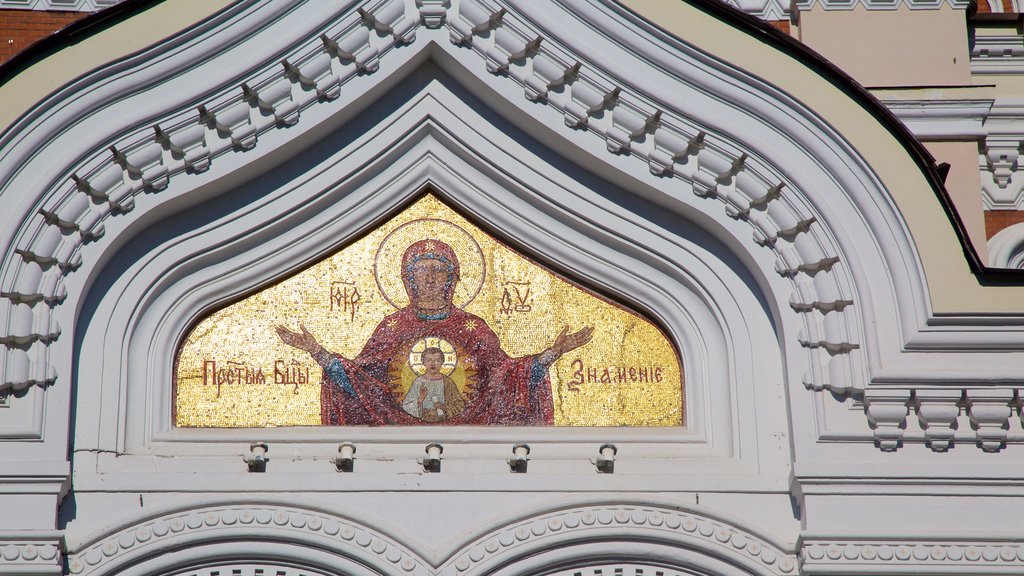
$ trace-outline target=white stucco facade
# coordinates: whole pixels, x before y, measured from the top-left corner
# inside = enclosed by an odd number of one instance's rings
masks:
[[[35,104],[0,136],[0,337],[0,392],[0,572],[16,574],[628,574],[1012,574],[1024,571],[1021,388],[1024,377],[1024,288],[984,270],[974,273],[940,200],[942,183],[882,109],[786,45],[703,3],[673,5],[664,30],[652,8],[599,1],[388,0],[339,3],[283,0],[234,4],[158,43],[83,74]],[[522,250],[648,314],[662,326],[684,357],[687,419],[684,428],[375,428],[181,429],[171,423],[171,373],[175,350],[197,318],[342,247],[427,189]],[[265,472],[251,472],[243,460],[255,441],[270,446]],[[506,459],[521,441],[532,446],[527,473],[513,473]],[[427,472],[419,461],[431,441],[445,446],[440,471]],[[614,471],[601,473],[593,461],[605,442],[617,446]],[[352,470],[339,472],[334,460],[343,441],[357,446]]]

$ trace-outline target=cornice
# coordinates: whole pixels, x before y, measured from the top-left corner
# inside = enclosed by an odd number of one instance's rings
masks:
[[[922,141],[937,140],[982,140],[987,134],[984,123],[993,105],[992,99],[949,100],[923,100],[883,100],[882,102],[898,119],[902,121],[915,136]]]
[[[1007,34],[1003,35],[975,35],[971,48],[970,56],[971,72],[975,75],[1017,75],[1024,74],[1024,41],[1020,34]]]

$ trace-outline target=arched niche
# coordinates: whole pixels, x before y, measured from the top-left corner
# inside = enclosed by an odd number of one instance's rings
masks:
[[[402,105],[389,114],[372,107],[368,116],[385,118],[381,122],[303,140],[265,172],[233,172],[232,190],[214,202],[194,204],[154,226],[142,220],[120,234],[133,238],[128,252],[116,253],[97,274],[79,320],[78,402],[80,430],[100,431],[95,444],[128,455],[173,454],[176,458],[156,460],[165,472],[186,471],[190,456],[233,455],[256,436],[274,446],[286,441],[309,470],[333,473],[324,461],[342,439],[359,443],[362,468],[388,470],[387,459],[413,459],[429,439],[460,444],[459,458],[490,460],[518,441],[538,443],[583,462],[607,439],[630,446],[639,470],[654,470],[666,455],[684,473],[683,455],[703,454],[730,471],[738,458],[743,468],[771,470],[766,477],[782,481],[788,458],[780,444],[761,450],[757,436],[771,430],[783,435],[785,409],[781,403],[782,361],[775,349],[758,347],[754,340],[775,341],[778,327],[773,306],[758,287],[762,281],[739,264],[727,245],[693,224],[685,214],[661,213],[651,201],[637,198],[608,180],[568,163],[496,116],[488,116],[458,84],[448,83],[429,67],[392,93]],[[293,428],[216,430],[176,428],[171,420],[171,380],[174,352],[191,325],[203,315],[324,257],[375,227],[428,189],[481,225],[549,265],[646,313],[660,324],[685,360],[686,427],[651,429],[436,429]],[[117,423],[101,418],[107,398],[118,398],[122,415]],[[740,398],[764,397],[758,413]],[[242,465],[234,459],[216,464],[230,470]],[[93,440],[79,435],[79,447]],[[588,463],[578,473],[593,471]]]

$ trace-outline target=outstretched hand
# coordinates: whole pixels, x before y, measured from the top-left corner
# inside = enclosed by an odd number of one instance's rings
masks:
[[[554,356],[552,362],[556,360],[566,353],[586,345],[592,339],[594,330],[592,326],[586,326],[577,332],[569,333],[569,327],[565,326],[557,336],[549,349]]]
[[[304,325],[300,323],[300,328],[301,332],[295,332],[291,331],[282,325],[277,325],[276,330],[277,334],[285,344],[303,350],[312,355],[318,352],[321,348],[320,344],[312,334],[308,331]]]

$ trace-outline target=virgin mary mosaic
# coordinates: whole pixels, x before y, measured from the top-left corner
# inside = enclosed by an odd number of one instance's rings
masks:
[[[309,425],[454,425],[680,426],[684,424],[682,365],[672,343],[653,322],[548,270],[500,242],[431,195],[426,195],[372,232],[317,264],[206,317],[190,332],[179,349],[175,367],[174,422],[180,427],[239,427]]]

